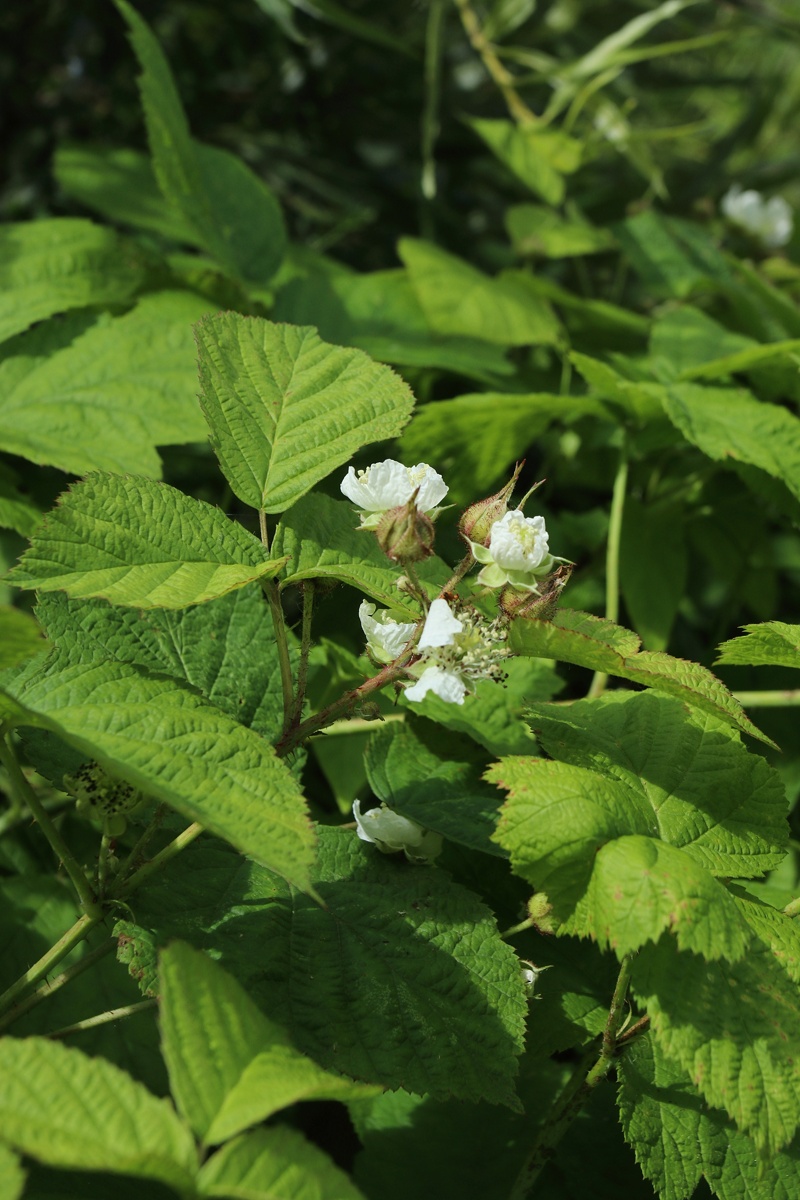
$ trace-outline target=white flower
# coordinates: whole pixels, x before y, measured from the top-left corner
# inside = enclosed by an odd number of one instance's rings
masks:
[[[389,618],[387,611],[383,610],[375,615],[377,606],[363,600],[359,608],[359,619],[366,638],[368,647],[378,662],[389,663],[398,657],[409,640],[415,628],[415,623],[401,623]]]
[[[468,690],[462,677],[458,672],[437,666],[430,666],[425,669],[416,683],[405,689],[405,697],[412,702],[421,702],[430,690],[444,701],[463,705]]]
[[[431,603],[416,649],[418,657],[406,670],[418,680],[404,691],[410,702],[421,701],[430,691],[448,703],[463,704],[466,695],[475,689],[473,681],[483,678],[505,679],[500,663],[508,656],[506,630],[499,620],[489,622],[478,613],[468,609],[457,616],[444,599],[438,598]],[[389,618],[386,610],[376,613],[375,606],[362,600],[359,615],[372,655],[379,661],[387,663],[398,657],[408,642],[415,628],[414,624],[397,622]]]
[[[733,185],[722,199],[721,210],[728,220],[759,240],[766,248],[773,249],[786,244],[791,239],[793,228],[793,212],[791,206],[781,197],[777,196],[765,201],[762,195],[756,190],[742,190],[739,185]]]
[[[417,648],[421,650],[452,645],[456,635],[463,631],[464,625],[452,612],[446,601],[441,598],[437,598],[431,603]]]
[[[522,981],[529,998],[537,998],[536,988],[538,980],[541,974],[550,968],[550,966],[545,966],[539,967],[529,960],[521,960],[521,971]]]
[[[375,464],[357,473],[351,465],[339,489],[362,511],[361,528],[370,529],[376,528],[383,512],[407,503],[416,489],[419,488],[416,505],[420,512],[429,513],[437,507],[447,494],[448,488],[441,476],[427,464],[423,463],[408,467],[394,460],[389,459]]]
[[[509,511],[492,525],[488,547],[470,542],[476,560],[485,565],[478,576],[478,582],[487,587],[496,588],[509,584],[521,590],[537,593],[539,580],[552,571],[556,562],[565,562],[549,553],[549,538],[543,516],[528,518],[518,509]]]
[[[381,853],[394,853],[402,850],[410,862],[423,863],[436,857],[442,849],[442,837],[437,833],[425,829],[417,823],[394,812],[383,804],[362,814],[359,799],[353,803],[353,814],[356,821],[358,837],[362,840],[374,844]]]

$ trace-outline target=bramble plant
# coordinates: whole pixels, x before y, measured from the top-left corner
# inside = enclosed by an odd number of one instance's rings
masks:
[[[386,54],[423,77],[419,236],[399,240],[400,269],[354,269],[324,252],[359,223],[300,241],[309,213],[276,165],[276,194],[240,155],[195,139],[160,41],[127,0],[114,0],[133,45],[150,151],[61,146],[54,169],[63,195],[103,217],[49,216],[0,226],[0,519],[7,605],[0,606],[0,878],[3,980],[0,1007],[0,1200],[152,1195],[270,1200],[416,1200],[793,1199],[800,1194],[800,906],[795,815],[800,760],[793,722],[800,651],[795,528],[800,518],[800,271],[791,208],[756,163],[786,117],[774,83],[795,61],[777,24],[763,65],[751,63],[749,18],[727,5],[701,20],[691,0],[635,7],[623,23],[605,5],[553,3],[540,19],[531,0],[432,0],[391,33],[362,6],[259,0],[265,24],[321,69],[340,70],[311,32],[319,21],[372,68],[389,126],[399,122]],[[731,161],[730,80],[696,89],[675,126],[654,125],[668,83],[683,95],[700,55],[720,69],[747,62],[762,125]],[[404,125],[395,147],[367,139],[359,152],[382,172],[405,154]],[[401,170],[374,185],[407,201],[408,177]]]

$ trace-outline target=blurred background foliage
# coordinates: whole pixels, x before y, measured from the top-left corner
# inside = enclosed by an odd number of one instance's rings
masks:
[[[506,116],[502,97],[466,36],[455,5],[443,2],[290,0],[142,0],[137,9],[155,31],[170,62],[195,136],[239,154],[275,190],[283,204],[293,239],[367,271],[396,264],[395,245],[399,236],[420,233],[487,265],[500,265],[512,255],[503,231],[506,207],[530,194],[495,160],[464,119]],[[530,108],[581,138],[586,148],[585,162],[571,183],[570,197],[594,223],[607,223],[655,195],[674,211],[704,215],[732,181],[765,189],[782,188],[789,201],[800,201],[796,126],[800,96],[800,5],[797,0],[679,5],[637,40],[597,65],[586,56],[633,19],[651,17],[658,6],[645,2],[610,5],[602,0],[494,0],[474,7]],[[119,13],[108,0],[37,0],[36,7],[10,3],[0,14],[0,68],[6,148],[0,207],[3,220],[86,212],[59,189],[52,172],[53,153],[63,144],[147,148],[133,61]],[[420,190],[425,140],[438,127],[435,149],[437,195],[426,199]]]

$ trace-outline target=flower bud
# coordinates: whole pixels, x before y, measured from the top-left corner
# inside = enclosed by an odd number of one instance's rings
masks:
[[[491,530],[494,523],[502,518],[508,510],[508,502],[511,496],[525,460],[516,464],[512,478],[499,492],[485,499],[475,502],[464,511],[458,525],[459,532],[466,542],[488,547]]]
[[[402,563],[415,563],[432,555],[435,538],[435,530],[432,520],[417,508],[418,488],[406,503],[388,510],[383,515],[376,530],[376,537],[381,548],[392,561]]]
[[[560,566],[538,584],[538,594],[527,589],[523,590],[508,583],[499,594],[499,604],[503,612],[510,618],[519,617],[551,621],[558,607],[562,590],[569,580],[573,569],[572,564],[565,564]]]

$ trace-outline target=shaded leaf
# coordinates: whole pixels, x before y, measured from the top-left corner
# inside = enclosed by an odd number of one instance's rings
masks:
[[[364,1200],[363,1196],[344,1172],[334,1165],[330,1158],[295,1130],[281,1126],[251,1132],[230,1142],[204,1163],[199,1173],[197,1187],[199,1196],[219,1197],[229,1200]]]
[[[729,665],[774,665],[800,668],[800,626],[777,621],[743,625],[744,635],[722,643],[718,648],[720,652],[716,663]]]
[[[557,205],[563,200],[565,190],[564,175],[573,173],[580,165],[582,154],[581,142],[559,131],[532,126],[521,126],[509,120],[472,119],[468,123],[498,158],[533,191],[542,197],[548,204]]]

